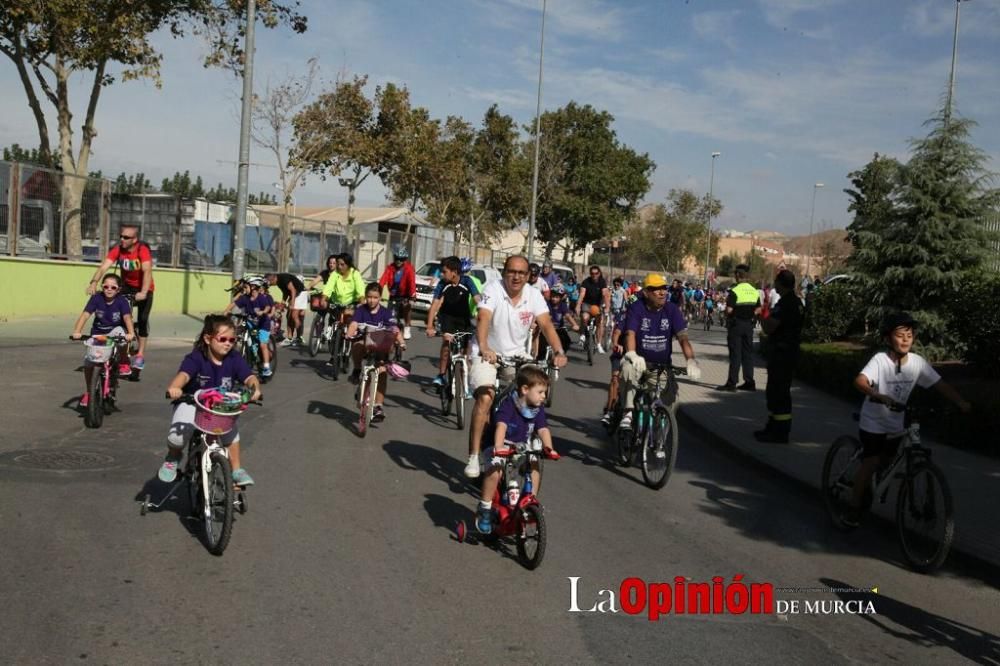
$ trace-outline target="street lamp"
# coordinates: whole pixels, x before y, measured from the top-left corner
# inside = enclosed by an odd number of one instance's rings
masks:
[[[529,262],[533,256],[535,231],[539,168],[540,142],[540,111],[542,90],[544,42],[544,31],[547,0],[543,0],[542,7],[542,15],[539,62],[538,88],[537,93],[535,134],[536,132],[532,192],[527,251]]]
[[[960,8],[962,0],[956,0],[956,7],[953,37],[953,48],[947,100],[945,111],[945,122],[950,121],[952,110],[955,78],[957,62],[957,49],[959,24]]]
[[[708,278],[711,246],[711,228],[713,205],[714,177],[714,166],[716,158],[722,154],[718,151],[712,152],[710,187],[708,206],[707,242],[706,253],[706,259],[704,284],[706,291],[709,286],[709,282]]]
[[[816,195],[817,189],[824,187],[824,183],[815,183],[813,191],[811,213],[810,217],[809,236],[808,250],[806,270],[806,274],[804,277],[808,278],[810,275],[813,238],[813,226],[815,207]]]

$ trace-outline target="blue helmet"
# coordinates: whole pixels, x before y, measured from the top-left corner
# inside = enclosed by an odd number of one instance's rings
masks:
[[[467,274],[471,269],[473,264],[470,258],[466,257],[462,257],[460,260],[461,264],[460,271],[461,274]]]

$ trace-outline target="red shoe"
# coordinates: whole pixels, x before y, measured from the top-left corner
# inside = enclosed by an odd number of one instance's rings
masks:
[[[119,376],[123,377],[128,376],[132,373],[132,369],[130,363],[121,363],[119,365],[118,372]]]
[[[89,404],[89,392],[82,395],[79,401],[79,406],[82,408],[86,408]]]
[[[547,459],[555,461],[560,459],[562,457],[553,449],[549,449],[544,452],[544,454]]]

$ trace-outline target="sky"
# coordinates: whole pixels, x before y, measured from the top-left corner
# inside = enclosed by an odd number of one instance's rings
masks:
[[[815,229],[842,228],[849,224],[847,173],[862,168],[876,151],[906,160],[911,139],[925,134],[924,121],[942,107],[950,69],[955,0],[547,0],[542,108],[555,110],[572,100],[611,112],[619,140],[639,152],[647,152],[657,165],[645,202],[663,202],[672,187],[712,193],[725,205],[715,228],[772,229],[793,235],[808,233],[815,182]],[[439,118],[457,114],[478,125],[492,103],[524,125],[535,117],[542,0],[303,0],[301,10],[310,20],[306,34],[257,29],[255,88],[305,71],[308,59],[316,57],[327,82],[341,75],[367,74],[370,87],[390,81],[408,86],[412,102]],[[178,170],[202,175],[207,185],[235,186],[239,139],[240,82],[226,71],[201,67],[206,47],[197,37],[180,40],[157,34],[153,41],[163,54],[162,89],[145,80],[107,87],[99,102],[92,168],[108,174],[144,172],[154,184]],[[961,4],[955,112],[978,122],[971,139],[989,156],[991,169],[1000,169],[1000,0],[969,0]],[[12,63],[0,58],[0,89],[5,91],[0,118],[0,145],[37,146],[37,131]],[[346,192],[335,180],[310,176],[294,197],[298,206],[345,206]],[[250,191],[272,191],[277,174],[270,155],[253,145]],[[385,190],[370,179],[358,192],[359,205],[384,205]],[[85,79],[77,78],[72,92],[77,118],[84,117]]]

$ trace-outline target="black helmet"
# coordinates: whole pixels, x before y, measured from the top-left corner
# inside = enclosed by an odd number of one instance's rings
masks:
[[[907,312],[897,312],[887,315],[884,319],[880,331],[882,335],[887,335],[897,328],[901,327],[916,328],[917,324],[916,320]]]

